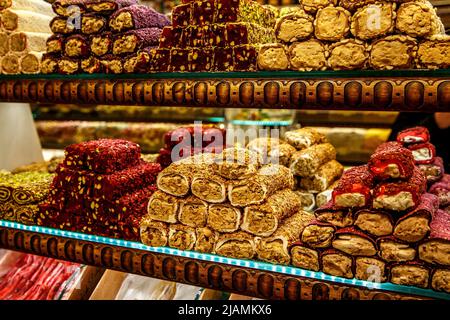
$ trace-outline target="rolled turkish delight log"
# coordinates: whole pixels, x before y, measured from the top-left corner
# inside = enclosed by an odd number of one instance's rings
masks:
[[[396,29],[401,33],[403,33],[413,37],[429,37],[438,34],[445,34],[445,28],[437,14],[436,10],[430,2],[426,1],[412,1],[410,2],[402,3],[397,10]]]
[[[425,176],[428,183],[429,184],[437,182],[443,177],[444,171],[443,159],[440,157],[435,157],[434,161],[432,163],[428,164],[422,164],[416,165],[423,174]]]
[[[316,206],[319,208],[326,205],[331,199],[332,201],[332,194],[334,189],[338,186],[339,180],[337,180],[326,190],[317,194],[315,197]]]
[[[5,74],[20,74],[21,72],[19,60],[19,54],[11,53],[11,52],[1,58],[0,64],[2,73]]]
[[[290,166],[291,171],[296,175],[298,175],[301,177],[308,177],[316,173],[319,168],[326,163],[336,158],[336,150],[331,144],[327,143],[323,143],[298,151],[292,155]]]
[[[378,238],[377,242],[379,250],[379,255],[384,261],[389,262],[402,262],[411,261],[416,258],[416,249],[409,244],[403,241],[399,240],[391,236],[386,237]]]
[[[53,18],[50,23],[50,28],[52,33],[57,34],[66,35],[74,33],[77,29],[75,28],[79,28],[81,27],[81,23],[80,21],[80,26],[77,25],[77,23],[73,23],[69,21],[65,18],[61,17],[57,17]]]
[[[354,225],[363,231],[373,236],[377,237],[391,235],[393,231],[394,227],[394,222],[391,214],[380,210],[366,209],[362,209],[356,213]]]
[[[435,265],[450,266],[450,214],[442,210],[437,210],[433,218],[430,226],[431,230],[429,238],[422,243],[418,249],[419,258],[424,262]]]
[[[370,204],[371,196],[371,189],[373,188],[374,178],[367,165],[355,167],[344,172],[343,176],[342,176],[332,194],[333,202],[337,207],[346,208],[357,208],[364,207]]]
[[[211,228],[217,231],[226,233],[233,232],[237,231],[241,223],[241,218],[242,214],[240,208],[235,207],[227,203],[222,203],[220,204],[210,204],[208,208],[207,225]]]
[[[74,35],[70,36],[65,40],[64,45],[64,52],[66,56],[73,58],[79,58],[88,56],[90,52],[89,51],[89,41],[87,37],[86,36],[77,34],[78,35]]]
[[[316,15],[314,22],[314,31],[316,38],[320,40],[331,41],[338,41],[346,38],[349,33],[350,29],[350,23],[351,13],[345,9],[341,7],[336,7],[330,6],[322,9],[319,9]]]
[[[191,250],[194,248],[196,241],[196,233],[194,228],[182,225],[171,224],[170,226],[169,224],[168,246],[174,248],[181,250]]]
[[[316,209],[315,213],[318,220],[324,223],[327,223],[340,228],[352,226],[354,221],[353,213],[351,210],[338,208],[334,205],[332,201],[330,201],[323,206],[317,209]]]
[[[310,37],[314,30],[313,21],[314,23],[314,18],[310,15],[302,11],[297,11],[297,12],[290,14],[284,16],[277,20],[275,28],[275,33],[278,41],[281,42],[290,43],[302,40]]]
[[[85,12],[86,10],[85,6],[86,0],[58,0],[54,2],[53,1],[52,7],[54,12],[58,15],[63,17],[67,17],[72,16],[76,14],[81,14]]]
[[[430,143],[419,143],[417,144],[409,145],[408,148],[412,153],[416,164],[429,164],[433,162],[435,158],[436,154],[436,150],[434,146]]]
[[[168,231],[169,229],[167,224],[159,221],[155,221],[148,217],[142,219],[140,226],[140,238],[141,242],[148,246],[157,247],[162,247],[167,245],[168,241]]]
[[[185,225],[192,227],[204,227],[206,226],[208,210],[208,203],[194,196],[190,196],[186,198],[181,200],[180,199],[178,217],[178,221]]]
[[[396,223],[394,230],[394,236],[399,239],[411,243],[415,243],[420,241],[426,237],[430,230],[430,223],[436,211],[438,210],[439,204],[437,197],[431,194],[426,193],[421,196],[421,201],[417,208],[399,219]]]
[[[42,52],[35,52],[31,51],[20,57],[19,61],[20,65],[21,71],[24,74],[35,74],[40,73],[41,69],[41,62],[43,54]]]
[[[66,57],[62,57],[58,62],[58,67],[59,73],[64,74],[74,74],[80,72],[81,68],[81,64],[79,59],[72,58]]]
[[[429,283],[430,277],[430,271],[428,267],[421,262],[411,261],[412,262],[400,263],[394,264],[389,267],[390,278],[390,282],[397,284],[425,288],[427,288]]]
[[[261,45],[259,52],[258,57],[258,65],[259,69],[264,70],[285,70],[289,69],[289,61],[286,49],[284,45],[279,43],[272,43],[268,44]]]
[[[417,43],[415,39],[411,37],[403,35],[392,35],[375,41],[372,43],[369,62],[371,67],[375,69],[387,70],[398,69],[406,69],[413,68],[417,51]]]
[[[84,72],[90,74],[97,73],[101,73],[102,71],[102,65],[99,59],[93,56],[86,58],[81,60],[81,68],[83,71]]]
[[[385,262],[375,258],[371,257],[355,257],[355,278],[361,280],[373,282],[378,283],[385,282],[387,278],[386,275],[386,266]]]
[[[214,161],[213,166],[213,170],[218,174],[227,179],[244,179],[256,174],[256,173],[260,166],[259,159],[258,155],[256,153],[246,149],[240,148],[226,148],[221,154],[217,155]]]
[[[321,261],[322,271],[327,274],[339,277],[349,278],[350,279],[354,277],[353,266],[353,258],[346,254],[337,250],[329,249],[321,254]]]
[[[301,3],[304,9],[308,12],[309,12],[313,13],[322,8],[329,7],[327,6],[332,5],[336,6],[338,2],[337,0],[303,0]]]
[[[444,174],[443,178],[439,181],[435,183],[430,187],[429,192],[430,193],[436,195],[438,198],[440,207],[445,207],[449,205],[450,205],[450,175],[446,174]]]
[[[446,35],[431,36],[429,40],[420,41],[417,53],[417,59],[416,63],[418,68],[437,69],[444,69],[450,67],[450,36]]]
[[[290,251],[291,253],[292,264],[297,267],[308,270],[316,271],[320,271],[320,266],[319,253],[317,250],[309,248],[300,242],[295,242],[292,246]]]
[[[334,240],[332,242],[332,246],[336,249],[353,256],[373,256],[377,254],[377,249],[375,241],[371,238],[362,232],[353,227],[348,227],[336,231]]]
[[[41,61],[41,73],[45,74],[49,74],[58,73],[59,69],[58,63],[59,59],[57,56],[50,54],[44,54]]]
[[[340,163],[335,160],[331,160],[320,167],[313,176],[309,177],[302,178],[300,182],[300,187],[311,192],[316,193],[321,192],[325,190],[336,180],[340,178],[344,170],[344,168]]]
[[[10,50],[14,52],[46,52],[46,42],[49,35],[48,33],[26,32],[14,32],[9,35]]]
[[[100,57],[112,52],[113,44],[112,34],[108,32],[104,32],[104,33],[92,35],[90,38],[90,48],[92,53],[97,56]]]
[[[3,203],[5,204],[0,204],[0,219],[5,220],[12,221],[16,221],[17,219],[16,211],[15,210],[14,206],[9,203]]]
[[[81,32],[86,35],[97,34],[95,33],[100,33],[106,29],[107,27],[107,22],[105,18],[103,17],[92,14],[84,14],[81,19]]]
[[[8,33],[4,32],[0,32],[0,56],[3,56],[7,54],[10,50],[10,44],[9,37]]]
[[[30,11],[20,10],[16,10],[6,9],[0,13],[1,17],[1,22],[3,29],[7,31],[28,32],[51,33],[49,25],[53,17],[42,14]]]
[[[331,69],[336,70],[345,70],[366,69],[368,65],[369,59],[369,51],[367,45],[362,41],[355,39],[344,39],[330,45],[328,49],[329,53],[328,64]]]
[[[124,69],[123,68],[123,58],[110,54],[108,54],[101,57],[99,57],[100,62],[102,66],[102,71],[108,74],[119,74],[123,73]]]
[[[434,290],[439,291],[450,293],[450,270],[448,269],[437,269],[433,272],[431,280],[431,286]]]
[[[311,128],[306,127],[292,131],[285,132],[285,138],[288,143],[294,147],[299,150],[305,149],[317,144],[324,143],[328,142],[325,135]]]
[[[129,6],[138,4],[138,0],[89,0],[85,2],[86,11],[91,12],[98,14],[107,15],[111,14],[120,9]]]
[[[278,163],[288,167],[290,159],[292,155],[296,150],[294,147],[280,140],[275,138],[264,137],[255,139],[249,142],[246,148],[257,153],[260,155],[260,162],[264,164],[271,163]]]
[[[252,234],[263,237],[269,237],[277,230],[282,221],[293,215],[299,211],[301,207],[301,201],[294,191],[287,189],[277,192],[268,198],[267,201],[262,204],[249,206],[244,209],[244,215],[241,229]],[[297,241],[299,235],[297,235]]]
[[[382,179],[398,178],[403,179],[408,179],[413,175],[414,163],[414,159],[411,151],[403,147],[399,143],[393,142],[388,142],[379,146],[371,157],[368,163],[368,168],[375,178]]]
[[[351,33],[357,38],[361,40],[367,40],[381,37],[391,33],[394,31],[396,14],[395,10],[396,6],[395,3],[383,2],[371,4],[358,9],[351,19]]]
[[[195,174],[192,178],[191,189],[193,194],[199,198],[206,201],[210,203],[222,203],[226,201],[227,197],[227,187],[228,183],[226,179],[214,174],[210,171],[202,171]]]
[[[314,248],[326,248],[331,247],[332,241],[334,239],[334,235],[336,231],[336,227],[332,225],[327,223],[323,223],[315,220],[310,223],[303,231],[300,238],[301,242],[309,247]]]
[[[294,242],[298,241],[300,235],[303,230],[314,218],[314,214],[303,211],[298,211],[298,212],[284,220],[283,222],[271,236],[267,238],[256,237],[255,240],[257,257],[261,260],[276,264],[288,265],[291,261],[291,257],[289,253],[289,249]]]
[[[117,11],[111,16],[109,21],[109,25],[112,30],[116,32],[121,32],[133,29],[138,29],[155,27],[162,28],[166,26],[170,25],[168,18],[164,15],[147,6],[143,5],[133,5],[128,7],[125,7]]]
[[[298,197],[300,201],[302,210],[309,211],[313,211],[316,205],[315,199],[315,195],[313,193],[305,191],[295,191],[295,192]]]
[[[134,55],[127,57],[123,66],[125,73],[146,73],[151,69],[156,50],[152,47],[148,47],[140,50]]]
[[[196,241],[194,249],[195,251],[205,253],[213,253],[215,248],[215,246],[219,237],[219,233],[208,228],[197,228],[196,231]]]
[[[27,205],[25,206],[20,206],[15,209],[15,211],[16,221],[22,224],[31,225],[35,225],[36,223],[36,218],[39,212],[39,210],[38,205]]]
[[[404,211],[408,209],[415,208],[420,202],[420,197],[426,190],[426,179],[418,168],[414,168],[413,176],[408,181],[392,182],[384,182],[379,184],[373,191],[373,208],[378,209],[383,209],[395,211]]]
[[[152,219],[158,221],[170,223],[176,223],[179,210],[179,200],[178,198],[165,193],[161,191],[156,191],[150,198],[148,205],[148,216]]]
[[[133,53],[140,49],[151,46],[157,45],[161,34],[162,29],[158,28],[142,28],[144,29],[132,30],[126,32],[126,33],[115,36],[113,44],[113,54],[118,55]]]
[[[54,34],[47,39],[46,44],[46,52],[49,54],[61,54],[63,50],[64,44],[64,39],[62,35]]]
[[[240,231],[234,233],[224,234],[220,235],[217,242],[215,249],[215,253],[224,256],[239,259],[251,259],[256,255],[256,250],[253,236],[244,232]]]
[[[254,204],[260,204],[276,191],[284,189],[293,189],[294,185],[294,177],[288,168],[280,165],[269,164],[261,168],[254,177],[247,180],[240,180],[240,181],[229,185],[228,196],[231,204],[235,206],[239,206],[243,207]]]
[[[323,70],[327,70],[327,59],[329,55],[326,47],[323,43],[316,39],[312,39],[310,40],[293,43],[289,48],[289,54],[290,66],[292,70],[304,71]]]
[[[396,140],[400,143],[405,144],[426,143],[430,141],[430,134],[427,128],[425,127],[412,127],[414,128],[409,128],[402,131],[398,133]]]

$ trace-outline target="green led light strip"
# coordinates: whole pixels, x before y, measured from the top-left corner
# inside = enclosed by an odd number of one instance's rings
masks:
[[[37,226],[33,226],[25,225],[10,221],[0,220],[0,227],[8,228],[49,235],[116,246],[127,248],[188,258],[237,266],[279,273],[287,275],[298,276],[348,285],[364,287],[370,289],[374,289],[433,298],[438,299],[450,300],[450,294],[439,292],[429,289],[425,289],[389,283],[375,283],[354,279],[349,279],[328,275],[321,272],[315,272],[294,267],[288,266],[275,265],[263,262],[228,258],[211,254],[207,254],[189,251],[184,251],[166,247],[153,247],[147,246],[141,243],[92,235]]]

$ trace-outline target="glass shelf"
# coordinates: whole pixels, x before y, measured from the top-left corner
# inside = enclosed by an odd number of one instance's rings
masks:
[[[398,293],[403,294],[414,295],[436,299],[450,300],[450,294],[439,292],[429,289],[424,289],[388,283],[376,283],[353,279],[349,279],[332,276],[319,272],[315,272],[294,267],[288,266],[275,265],[258,261],[243,260],[189,251],[184,251],[166,247],[150,247],[140,243],[86,234],[37,226],[30,226],[8,221],[0,220],[0,227],[60,237],[76,240],[87,241],[100,244],[121,247],[133,250],[140,250],[154,253],[158,253],[191,259],[195,259],[207,262],[212,262],[276,273],[291,276],[297,276],[326,281],[344,285],[357,286],[364,288]]]

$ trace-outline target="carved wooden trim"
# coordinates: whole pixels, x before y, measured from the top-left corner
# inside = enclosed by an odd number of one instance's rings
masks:
[[[268,299],[311,300],[346,299],[374,300],[379,299],[395,300],[408,299],[425,299],[420,297],[392,292],[365,289],[302,277],[293,276],[212,262],[207,262],[199,260],[120,247],[32,232],[0,227],[0,248],[15,250],[65,260],[167,280],[236,293]]]
[[[406,111],[419,111],[428,112],[445,111],[450,112],[450,78],[407,77],[391,78],[345,78],[313,79],[181,79],[130,79],[112,80],[84,79],[67,77],[69,79],[47,79],[43,78],[19,79],[10,78],[0,79],[0,101],[11,102],[90,104],[107,104],[165,106],[230,107],[345,110]]]

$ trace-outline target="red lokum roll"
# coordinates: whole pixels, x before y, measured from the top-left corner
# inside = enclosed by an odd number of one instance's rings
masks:
[[[430,141],[430,135],[428,129],[420,126],[421,127],[416,127],[407,129],[400,132],[397,136],[397,141],[403,144],[418,143],[425,143]]]
[[[338,183],[337,187],[333,191],[332,198],[336,207],[345,208],[352,208],[365,207],[370,203],[371,197],[371,191],[374,181],[373,176],[366,165],[350,168],[349,170],[345,171]]]
[[[164,14],[159,13],[152,8],[144,5],[133,5],[128,7],[123,8],[115,12],[111,17],[109,21],[109,25],[111,29],[117,32],[122,32],[127,30],[136,29],[148,28],[155,27],[162,28],[171,24],[169,20]]]
[[[420,197],[426,190],[426,180],[423,174],[418,168],[414,167],[412,176],[408,181],[388,182],[380,183],[373,191],[373,208],[378,209],[383,209],[395,211],[403,211],[414,208],[420,203]]]
[[[437,210],[430,225],[431,230],[429,238],[418,247],[419,257],[421,260],[431,264],[436,264],[446,266],[450,266],[450,214],[443,210]]]
[[[413,144],[408,146],[408,148],[412,153],[416,164],[429,164],[433,162],[435,158],[436,154],[436,151],[434,145],[430,143],[419,143],[417,144]]]
[[[449,174],[445,174],[442,179],[438,182],[433,184],[429,189],[429,193],[436,195],[438,198],[440,207],[445,207],[449,205],[450,205],[450,176]]]
[[[401,146],[401,144],[397,142],[388,142],[379,146],[369,160],[368,165],[369,170],[374,176],[376,178],[383,180],[393,178],[398,178],[407,179],[412,176],[414,167],[414,159],[411,151]]]
[[[422,173],[423,173],[426,178],[428,183],[434,183],[442,179],[442,178],[444,174],[444,168],[443,159],[440,157],[436,157],[432,163],[428,164],[421,164],[417,165],[417,166]]]

